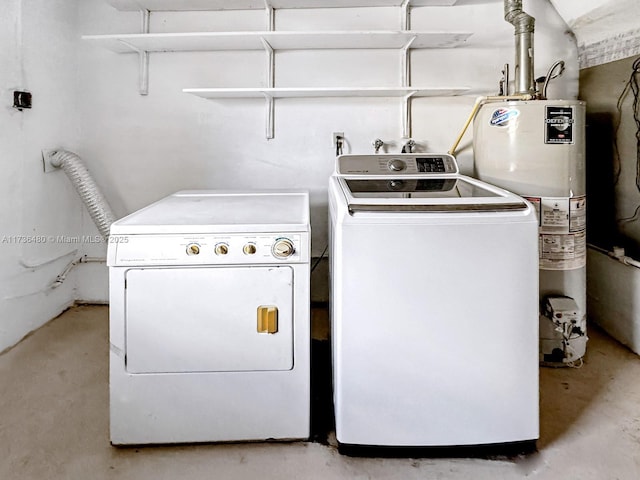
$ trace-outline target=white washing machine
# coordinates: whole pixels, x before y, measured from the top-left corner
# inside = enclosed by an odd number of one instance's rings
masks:
[[[310,422],[309,205],[307,192],[254,192],[185,191],[176,193],[112,224],[107,259],[110,270],[110,439],[113,445],[287,439],[306,439],[309,435]]]
[[[418,154],[386,155],[345,155],[338,158],[336,172],[330,180],[329,193],[331,245],[331,312],[334,396],[337,441],[345,451],[352,446],[410,447],[465,446],[516,443],[534,444],[539,435],[538,354],[538,256],[537,221],[533,207],[523,199],[504,190],[459,174],[455,159],[449,155]]]

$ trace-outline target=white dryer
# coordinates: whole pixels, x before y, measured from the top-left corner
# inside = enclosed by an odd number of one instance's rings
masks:
[[[110,275],[110,440],[115,445],[308,438],[310,425],[309,205],[307,192],[251,192],[184,191],[176,193],[112,224],[108,252]]]
[[[539,435],[538,352],[538,260],[537,220],[533,207],[522,198],[501,189],[459,174],[455,159],[447,154],[341,155],[329,187],[331,266],[331,314],[334,396],[337,440],[344,451],[353,446],[412,447],[483,445],[526,442],[534,444]]]

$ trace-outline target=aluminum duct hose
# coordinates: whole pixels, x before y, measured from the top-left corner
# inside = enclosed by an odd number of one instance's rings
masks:
[[[111,224],[115,221],[115,217],[105,198],[91,176],[84,163],[80,157],[74,153],[68,151],[60,150],[52,153],[49,158],[51,165],[64,171],[73,185],[90,214],[101,235],[106,238],[109,234]]]

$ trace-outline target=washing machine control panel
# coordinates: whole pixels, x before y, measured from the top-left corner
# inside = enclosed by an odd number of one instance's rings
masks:
[[[109,263],[113,265],[197,265],[302,263],[309,261],[308,234],[296,232],[279,234],[232,234],[154,235],[119,235],[119,241],[113,247],[114,253]]]
[[[383,154],[379,155],[343,155],[337,158],[336,173],[344,175],[400,175],[451,174],[458,174],[459,170],[454,157],[448,154]]]

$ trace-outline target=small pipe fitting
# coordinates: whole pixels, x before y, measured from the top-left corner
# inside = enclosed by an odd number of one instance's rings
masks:
[[[416,144],[416,143],[413,139],[409,139],[404,145],[402,149],[402,153],[413,153],[413,150]]]

